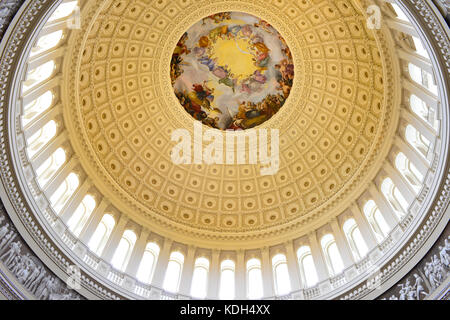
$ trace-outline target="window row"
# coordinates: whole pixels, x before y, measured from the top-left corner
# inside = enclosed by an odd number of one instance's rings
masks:
[[[337,275],[345,268],[335,238],[331,233],[321,237],[320,243],[329,276]],[[67,224],[69,229],[78,237],[82,231],[96,207],[96,202],[93,196],[86,194],[68,220]],[[100,257],[117,223],[111,214],[105,214],[97,226],[88,243],[88,247]],[[343,222],[342,229],[352,253],[355,261],[362,259],[369,250],[355,220],[351,218]],[[390,228],[374,200],[370,200],[365,203],[362,211],[379,243],[388,235]],[[58,215],[80,184],[78,177],[75,173],[70,173],[56,189],[50,197],[51,205]],[[132,231],[127,230],[123,235],[116,249],[111,262],[113,266],[119,270],[124,271],[128,263],[137,238]],[[302,281],[308,288],[317,283],[318,277],[311,251],[308,246],[303,246],[297,251]],[[291,291],[286,259],[284,255],[277,255],[272,260],[274,284],[276,295],[282,295]],[[400,217],[406,212],[408,204],[398,189],[390,178],[386,178],[381,185],[381,191],[395,213]],[[151,280],[152,274],[159,252],[159,247],[154,243],[149,243],[141,259],[137,277],[141,281],[148,284]],[[248,297],[256,298],[262,294],[262,284],[261,265],[258,259],[252,259],[247,262]],[[164,289],[177,292],[184,258],[180,253],[174,253],[170,258],[164,283]],[[207,291],[206,286],[209,268],[209,261],[204,258],[196,261],[193,276],[192,294],[197,297],[203,297]],[[230,260],[225,260],[221,266],[220,297],[227,298],[234,296],[234,263]],[[59,166],[61,162],[65,162],[64,149],[58,148],[54,153],[37,171],[39,175],[38,180],[43,183],[49,180],[48,172]],[[398,155],[399,163],[404,164],[405,160],[403,153]],[[408,169],[405,174],[414,174],[414,170]]]

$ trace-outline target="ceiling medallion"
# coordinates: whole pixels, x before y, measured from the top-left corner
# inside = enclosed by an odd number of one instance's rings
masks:
[[[282,36],[267,22],[247,13],[237,12],[221,12],[202,19],[189,28],[180,39],[173,53],[171,63],[171,78],[174,91],[183,108],[195,119],[210,127],[225,130],[237,130],[253,128],[267,121],[283,106],[291,91],[294,75],[294,66],[291,52]]]

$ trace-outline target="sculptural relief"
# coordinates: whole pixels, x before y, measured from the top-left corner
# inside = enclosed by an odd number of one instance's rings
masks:
[[[399,283],[396,287],[390,290],[398,291],[398,294],[391,294],[389,298],[385,297],[381,300],[423,300],[432,292],[445,282],[450,275],[449,255],[450,253],[450,235],[444,241],[444,245],[435,245],[435,249],[431,251],[431,255],[423,260],[422,265],[412,270],[403,282]]]
[[[15,276],[19,283],[37,298],[43,300],[80,300],[82,297],[77,293],[66,286],[66,284],[46,270],[41,261],[30,253],[29,248],[23,243],[21,238],[17,231],[12,225],[0,206],[0,260],[7,269]]]

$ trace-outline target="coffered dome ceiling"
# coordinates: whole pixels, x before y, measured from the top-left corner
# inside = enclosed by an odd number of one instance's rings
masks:
[[[142,0],[113,2],[98,0],[89,2],[83,10],[83,28],[72,33],[69,42],[69,52],[64,62],[64,119],[73,146],[84,168],[99,190],[111,200],[112,204],[135,221],[155,231],[185,242],[204,241],[217,244],[236,245],[287,238],[300,234],[340,213],[363,192],[381,166],[391,142],[397,121],[396,100],[398,68],[388,48],[392,48],[387,31],[367,29],[367,16],[358,0],[326,0],[313,2],[280,0],[271,4],[261,1],[163,1],[151,2]],[[171,76],[171,60],[177,44],[188,29],[203,19],[219,12],[238,12],[252,15],[270,24],[281,36],[290,50],[295,71],[291,90],[282,108],[269,119],[255,128],[279,129],[280,165],[276,175],[260,175],[260,165],[191,164],[173,165],[171,151],[176,143],[170,139],[175,129],[185,128],[193,135],[194,118],[185,111],[174,92]],[[220,27],[222,22],[208,21]]]

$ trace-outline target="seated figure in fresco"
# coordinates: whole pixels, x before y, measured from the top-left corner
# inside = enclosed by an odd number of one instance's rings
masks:
[[[266,70],[270,59],[269,53],[270,51],[267,47],[263,42],[258,42],[254,44],[255,48],[258,50],[255,63],[257,67],[261,68],[261,70]]]
[[[184,33],[180,40],[178,42],[175,49],[174,50],[171,61],[171,71],[170,69],[172,84],[173,84],[178,77],[182,74],[183,70],[181,67],[182,62],[183,64],[183,59],[180,57],[184,54],[188,54],[191,52],[187,47],[185,43],[186,42],[188,38],[188,34]]]
[[[236,38],[241,30],[242,28],[241,26],[237,25],[230,27],[228,31],[229,37],[232,38]]]
[[[214,94],[214,90],[212,87],[212,89],[207,86],[206,81],[204,81],[203,84],[194,84],[193,87],[194,91],[196,94],[197,98],[201,101],[202,101],[201,105],[205,105],[204,101],[207,101],[207,105],[209,108],[209,106],[214,99],[213,92]]]
[[[269,33],[273,34],[272,26],[266,21],[264,20],[259,20],[259,22],[254,24],[255,27],[259,27],[263,29]]]
[[[289,96],[291,88],[292,88],[294,75],[294,66],[286,60],[282,60],[280,64],[275,65],[276,70],[280,73],[277,77],[277,78],[279,85],[278,89],[282,91],[285,98]]]
[[[223,39],[228,33],[228,26],[224,25],[226,26],[221,26],[214,29],[210,31],[207,38],[213,42],[214,43],[216,42],[219,37]],[[203,38],[202,36],[201,40]],[[209,46],[209,41],[208,44]]]
[[[212,59],[207,56],[203,56],[199,58],[199,62],[202,64],[207,66],[209,70],[209,71],[213,71],[216,67],[216,65],[217,59]]]

